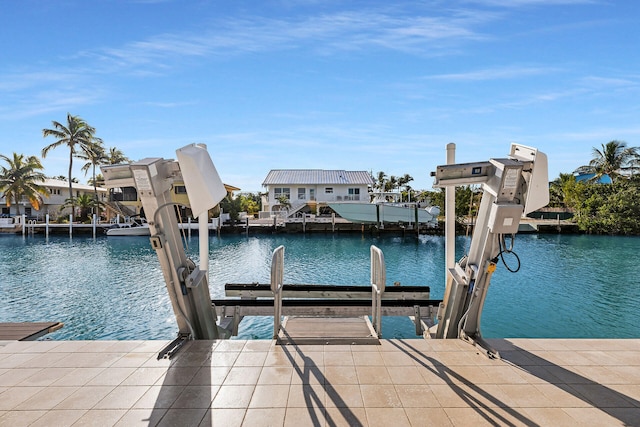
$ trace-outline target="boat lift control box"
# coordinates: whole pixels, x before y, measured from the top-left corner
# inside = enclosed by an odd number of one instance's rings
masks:
[[[489,231],[495,234],[517,234],[520,221],[524,208],[521,204],[517,204],[495,203],[492,204],[489,216],[488,225]]]

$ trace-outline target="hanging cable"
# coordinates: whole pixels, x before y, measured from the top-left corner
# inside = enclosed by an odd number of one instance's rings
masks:
[[[511,241],[509,247],[506,246],[505,238],[505,234],[499,234],[499,248],[500,250],[498,255],[494,259],[496,262],[498,257],[499,256],[506,269],[511,273],[515,273],[519,271],[521,264],[519,257],[513,250],[515,239],[515,234],[510,234]],[[515,257],[516,261],[516,266],[513,270],[507,263],[504,258],[504,253],[511,254]]]

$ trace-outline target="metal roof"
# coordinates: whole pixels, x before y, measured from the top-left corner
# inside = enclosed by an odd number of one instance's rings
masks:
[[[306,185],[321,184],[342,184],[365,185],[373,185],[374,181],[369,172],[365,171],[326,170],[314,169],[287,169],[285,170],[271,170],[263,182],[262,186],[275,185],[289,185],[302,184]]]
[[[46,178],[43,182],[38,184],[46,187],[68,189],[69,185],[68,181],[50,178]],[[91,185],[72,182],[72,190],[94,191],[94,187]],[[106,192],[108,191],[105,187],[97,186],[96,188],[98,192]]]

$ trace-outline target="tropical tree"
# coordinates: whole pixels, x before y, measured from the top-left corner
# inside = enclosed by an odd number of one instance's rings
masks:
[[[60,211],[70,206],[73,210],[76,207],[78,207],[80,211],[80,221],[84,221],[88,220],[88,215],[91,210],[100,206],[101,202],[95,199],[89,194],[82,194],[77,197],[70,199],[66,199],[64,204],[61,206]]]
[[[374,180],[376,181],[375,188],[379,191],[384,191],[385,185],[385,184],[387,177],[386,173],[380,170],[377,174],[377,178]]]
[[[240,202],[241,209],[249,214],[255,214],[259,212],[261,208],[261,197],[259,193],[247,193],[238,195]]]
[[[25,157],[25,156],[14,152],[12,159],[4,155],[0,155],[0,159],[5,161],[8,166],[0,166],[0,188],[6,201],[6,206],[11,206],[12,201],[16,204],[17,214],[20,215],[20,207],[19,203],[22,198],[26,198],[35,209],[39,211],[42,200],[42,196],[48,195],[48,191],[42,184],[45,179],[45,175],[41,171],[43,167],[39,159],[34,156]]]
[[[637,147],[627,147],[626,142],[613,140],[606,144],[602,144],[602,150],[594,147],[592,153],[594,157],[590,162],[588,166],[590,172],[595,174],[592,179],[596,181],[605,175],[609,176],[613,183],[617,177],[621,177],[621,171],[630,167],[632,167],[632,163],[638,158],[639,153]]]
[[[576,187],[577,181],[576,183],[575,175],[570,173],[560,173],[558,177],[550,183],[549,190],[550,199],[549,206],[554,207],[572,207],[575,205]]]
[[[391,175],[384,185],[384,191],[386,192],[390,192],[398,188],[398,179],[395,175]]]
[[[289,198],[285,195],[282,195],[277,198],[277,200],[281,207],[281,209],[288,209],[291,207],[291,203]]]
[[[397,184],[399,188],[404,186],[404,190],[408,195],[409,202],[411,200],[411,196],[410,192],[411,188],[408,184],[409,184],[409,182],[413,181],[413,177],[409,174],[405,174],[401,177],[397,178]]]
[[[81,147],[82,151],[77,154],[77,158],[88,161],[82,167],[81,169],[86,175],[89,169],[92,168],[92,181],[94,189],[94,199],[97,203],[98,199],[96,176],[96,166],[107,163],[108,159],[104,149],[102,140],[99,138],[93,138],[90,144]],[[97,209],[97,206],[93,207]]]
[[[130,162],[130,159],[124,155],[123,151],[115,147],[110,147],[108,153],[106,153],[107,163],[112,165],[115,164],[119,164],[126,163]]]
[[[88,184],[90,185],[94,185],[94,181],[96,186],[100,186],[100,187],[104,186],[105,182],[104,176],[102,174],[98,174],[94,177],[96,178],[91,178],[88,180]]]
[[[224,212],[229,214],[230,219],[235,223],[239,216],[239,212],[241,211],[241,201],[239,197],[232,197],[228,193],[227,196],[220,202],[219,206],[220,210]]]
[[[57,140],[42,149],[42,157],[45,158],[49,151],[60,146],[67,146],[69,149],[69,167],[68,171],[69,193],[69,199],[71,202],[72,211],[74,211],[73,198],[72,180],[73,158],[81,151],[88,147],[94,139],[95,129],[87,124],[83,119],[78,116],[73,116],[68,113],[66,126],[56,121],[52,121],[53,129],[43,129],[43,137],[53,136]]]

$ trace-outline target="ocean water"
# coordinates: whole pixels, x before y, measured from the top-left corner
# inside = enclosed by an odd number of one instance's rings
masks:
[[[5,236],[0,236],[0,322],[37,321],[61,321],[66,325],[46,339],[170,339],[176,336],[177,328],[156,254],[145,237],[99,238],[58,236]],[[493,277],[482,317],[482,332],[488,337],[640,338],[640,265],[637,261],[640,238],[627,237],[566,235],[518,235],[513,248],[522,261],[518,273],[509,273],[501,263]],[[212,297],[223,297],[225,283],[269,282],[271,252],[279,245],[285,245],[285,283],[347,284],[369,284],[369,248],[373,243],[384,251],[387,269],[387,286],[399,281],[402,285],[430,285],[432,298],[441,298],[444,292],[444,238],[437,236],[406,237],[315,234],[311,235],[211,236],[209,240],[210,256],[209,277]],[[245,318],[238,338],[269,338],[272,328],[271,317]],[[415,338],[413,324],[406,318],[383,318],[384,338]],[[198,238],[193,237],[187,241],[189,255],[198,263]],[[461,257],[470,242],[461,236],[457,241],[457,256]],[[506,261],[513,267],[516,259],[507,257]]]

